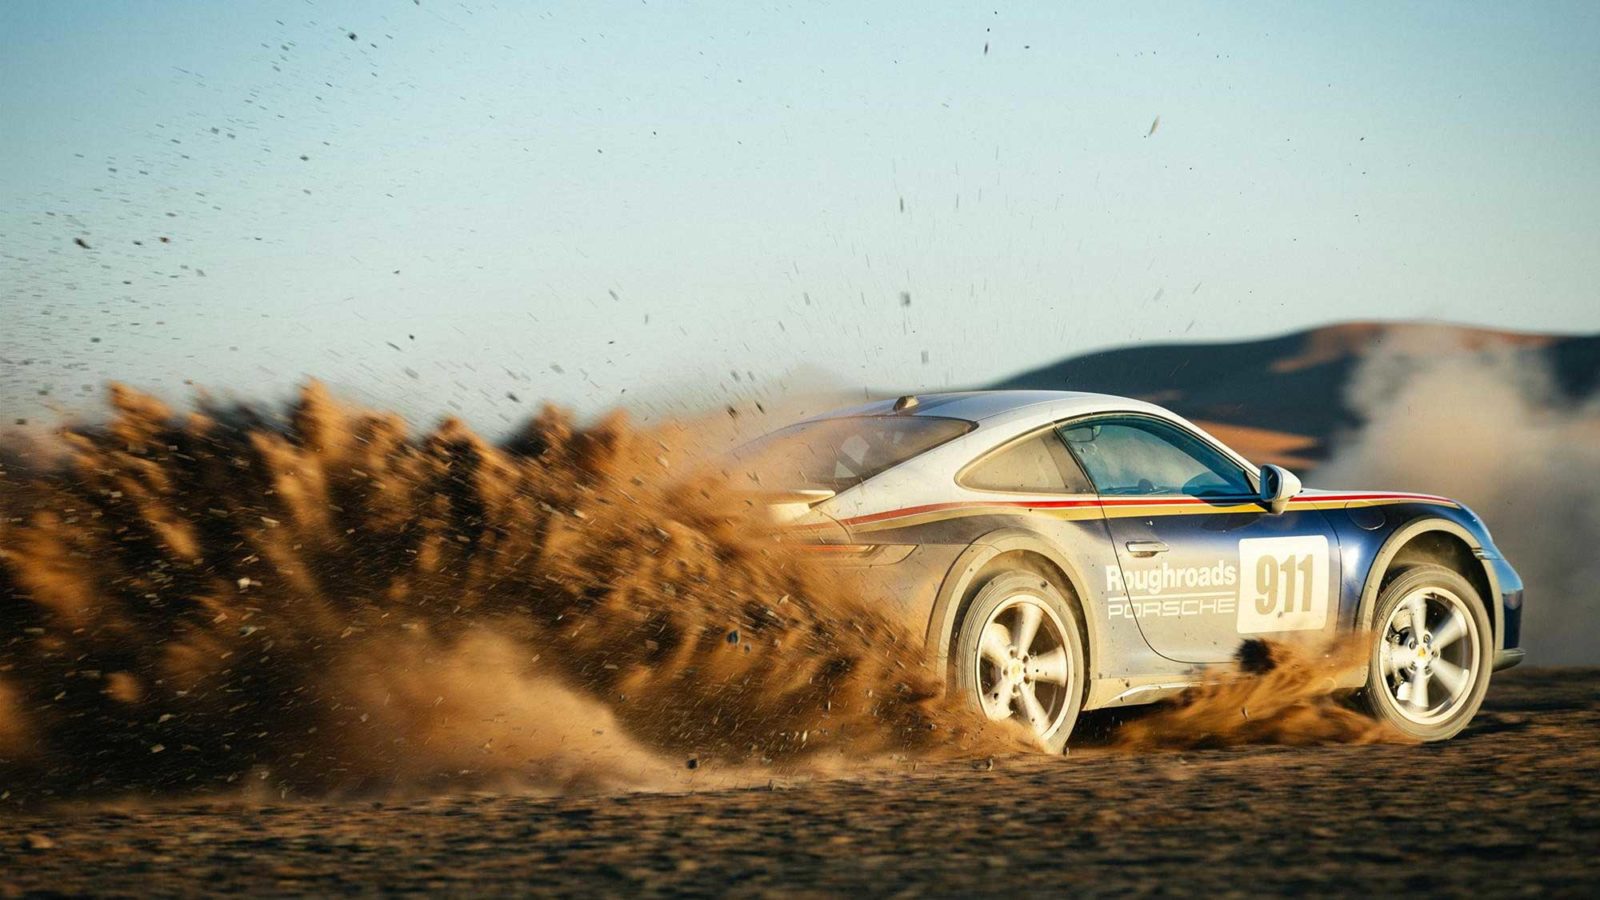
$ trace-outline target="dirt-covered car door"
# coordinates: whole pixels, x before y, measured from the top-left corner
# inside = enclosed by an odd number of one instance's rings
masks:
[[[1134,619],[1152,650],[1171,659],[1188,662],[1226,661],[1246,636],[1332,633],[1338,609],[1339,561],[1337,538],[1321,511],[1307,504],[1294,504],[1275,516],[1261,504],[1248,474],[1232,459],[1180,425],[1151,416],[1118,413],[1075,420],[1063,425],[1060,433],[1099,494],[1120,566],[1104,570],[1108,616]]]

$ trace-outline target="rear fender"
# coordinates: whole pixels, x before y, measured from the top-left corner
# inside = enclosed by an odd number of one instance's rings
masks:
[[[1059,570],[1074,594],[1087,636],[1087,650],[1091,661],[1099,658],[1102,624],[1084,589],[1085,581],[1081,572],[1057,547],[1036,533],[1021,528],[1008,528],[990,532],[978,538],[959,555],[950,568],[936,596],[926,638],[929,664],[942,667],[949,659],[955,628],[965,600],[973,593],[977,579],[989,562],[1006,553],[1025,552],[1039,556]]]

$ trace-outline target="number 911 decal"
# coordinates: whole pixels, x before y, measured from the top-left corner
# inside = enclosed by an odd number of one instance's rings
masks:
[[[1327,623],[1329,600],[1329,546],[1325,535],[1243,540],[1239,541],[1240,565],[1240,590],[1237,608],[1237,631],[1243,634],[1322,629]]]

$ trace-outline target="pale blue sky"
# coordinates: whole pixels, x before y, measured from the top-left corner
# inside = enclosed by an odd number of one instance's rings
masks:
[[[1252,337],[1336,319],[1433,317],[1528,330],[1600,330],[1600,3],[1108,4],[454,3],[4,2],[0,4],[0,398],[7,419],[92,407],[104,379],[123,379],[181,400],[186,380],[254,396],[277,396],[309,374],[424,422],[452,407],[491,431],[547,397],[590,411],[628,400],[648,406],[769,392],[818,370],[851,387],[923,389],[985,382],[1061,356],[1134,341]]]

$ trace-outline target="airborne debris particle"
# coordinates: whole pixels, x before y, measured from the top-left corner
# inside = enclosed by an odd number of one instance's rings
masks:
[[[1241,671],[1250,674],[1263,674],[1276,668],[1277,664],[1274,654],[1274,645],[1267,641],[1259,639],[1249,639],[1242,642],[1236,652],[1235,657]]]

